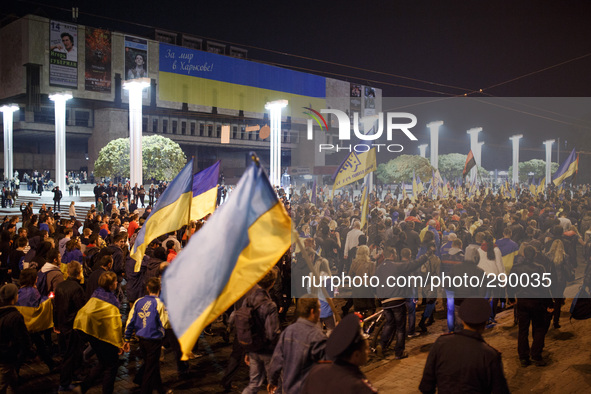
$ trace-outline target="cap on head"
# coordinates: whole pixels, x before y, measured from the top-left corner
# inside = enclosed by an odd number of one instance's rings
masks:
[[[0,288],[0,303],[1,303],[5,305],[9,303],[16,297],[18,293],[18,289],[16,285],[15,285],[11,283],[5,285]]]
[[[479,325],[487,322],[491,314],[491,310],[490,305],[485,299],[481,298],[468,298],[470,299],[465,299],[462,303],[459,311],[459,315],[462,320],[468,324],[475,325]]]
[[[333,359],[338,357],[342,354],[346,352],[348,348],[363,338],[361,332],[361,328],[359,318],[354,314],[349,314],[343,318],[333,331],[330,337],[328,338],[326,346],[326,354],[329,358]]]

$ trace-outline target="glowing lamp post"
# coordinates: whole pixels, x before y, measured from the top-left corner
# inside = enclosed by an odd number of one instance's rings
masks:
[[[428,123],[427,126],[430,130],[430,161],[431,166],[438,170],[438,135],[440,126],[443,125],[443,121],[436,121]]]
[[[555,141],[556,140],[545,140],[544,143],[546,150],[546,165],[545,184],[547,185],[550,183],[551,179],[551,162],[552,150],[552,146]]]
[[[142,93],[144,89],[150,86],[150,78],[140,78],[127,81],[123,84],[123,88],[129,91],[130,147],[130,183],[132,187],[136,184],[143,185],[142,162]]]
[[[426,158],[426,149],[428,145],[427,144],[423,144],[418,146],[420,154],[421,157]]]
[[[66,169],[66,102],[73,97],[70,92],[51,94],[48,98],[54,102],[55,110],[55,182],[56,186],[59,186],[60,190],[65,191],[66,185],[65,181]]]
[[[288,100],[277,100],[266,103],[265,108],[270,111],[270,181],[273,186],[280,186],[281,176],[281,110],[288,105]]]
[[[0,110],[3,114],[3,121],[4,143],[4,176],[5,180],[9,180],[13,178],[13,113],[19,110],[19,106],[12,104],[0,107]]]
[[[519,141],[524,135],[514,135],[509,138],[512,142],[513,161],[512,162],[512,174],[513,184],[518,184],[519,182]]]

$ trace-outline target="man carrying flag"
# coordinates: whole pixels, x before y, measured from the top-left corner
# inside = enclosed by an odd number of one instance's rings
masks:
[[[231,306],[267,273],[279,260],[291,244],[291,219],[280,202],[256,156],[253,153],[253,161],[226,202],[218,208],[202,229],[194,235],[164,273],[161,296],[168,310],[170,322],[179,340],[183,354],[183,359],[186,360],[203,329]]]

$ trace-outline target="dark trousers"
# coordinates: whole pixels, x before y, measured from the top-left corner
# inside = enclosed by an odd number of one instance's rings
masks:
[[[69,386],[72,383],[75,371],[82,365],[82,343],[80,335],[77,331],[73,330],[67,333],[62,332],[60,335],[60,341],[64,346],[64,352],[60,375],[60,386],[65,387]]]
[[[231,389],[231,383],[234,376],[241,365],[244,358],[245,352],[244,348],[240,345],[238,340],[236,336],[233,343],[232,351],[229,357],[228,363],[221,381],[222,386],[226,389]]]
[[[519,299],[517,303],[518,331],[518,353],[520,359],[529,359],[530,354],[533,359],[541,359],[544,346],[545,337],[547,329],[546,311],[544,305],[540,300],[534,299]],[[533,340],[530,352],[529,339],[529,330],[531,322]]]
[[[37,332],[30,335],[32,341],[35,345],[37,352],[37,354],[42,361],[47,365],[50,370],[54,367],[54,362],[51,356],[51,350],[48,346],[43,336],[44,332]]]
[[[60,206],[60,200],[54,200],[54,212],[55,212],[59,211],[61,207]],[[57,210],[56,208],[57,206]]]
[[[140,393],[145,394],[151,394],[155,390],[159,393],[164,393],[165,391],[162,383],[160,371],[160,363],[159,359],[161,354],[162,339],[147,339],[139,337],[139,342],[141,353],[142,353],[143,363],[138,372],[134,381],[141,381]]]
[[[415,333],[416,323],[416,305],[417,299],[413,298],[409,298],[406,302],[408,313],[408,334],[410,335]]]
[[[177,366],[177,373],[182,374],[188,372],[189,368],[189,362],[181,360],[182,355],[182,351],[178,339],[174,333],[173,329],[166,329],[165,331],[164,346],[169,347],[174,353]]]
[[[385,351],[395,331],[396,335],[395,356],[402,356],[405,348],[406,324],[406,303],[404,303],[399,306],[392,308],[384,309],[383,312],[386,320],[382,332],[380,343],[384,351]]]
[[[84,392],[94,385],[94,383],[102,374],[102,392],[105,394],[111,394],[114,390],[114,385],[119,363],[118,353],[119,349],[115,346],[88,335],[87,337],[90,343],[97,356],[99,363],[94,367],[90,373],[82,383],[82,391]]]
[[[561,312],[561,308],[565,303],[565,298],[556,298],[555,301],[554,305],[553,320],[554,324],[557,325],[559,324],[560,316]]]

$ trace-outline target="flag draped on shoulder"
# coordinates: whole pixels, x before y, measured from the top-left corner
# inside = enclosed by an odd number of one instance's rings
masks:
[[[278,199],[262,167],[257,163],[253,163],[246,171],[227,201],[215,212],[202,229],[193,235],[187,245],[178,255],[164,273],[161,296],[168,309],[170,322],[179,340],[183,354],[183,359],[187,359],[202,330],[240,298],[272,268],[291,245],[291,219]]]
[[[30,334],[31,333],[40,332],[53,327],[53,304],[51,299],[47,299],[39,304],[37,307],[21,306],[15,306],[19,312],[23,315],[26,327]]]
[[[193,176],[192,193],[193,195],[191,205],[190,220],[198,220],[215,211],[216,207],[218,189],[217,187],[219,175],[220,161],[218,161],[213,165],[203,170]]]
[[[368,152],[358,153],[353,150],[341,164],[337,170],[334,179],[333,191],[356,181],[364,177],[377,169],[376,158],[376,148],[371,148]]]
[[[553,182],[555,186],[559,186],[565,179],[575,174],[578,168],[578,162],[576,153],[574,147],[573,149],[567,158],[560,166],[557,171],[553,174],[552,178],[552,182]]]
[[[476,162],[472,151],[470,150],[467,156],[466,162],[463,170],[462,177],[466,177],[466,176],[470,171],[472,168],[476,166]]]
[[[120,311],[116,306],[108,302],[95,297],[92,297],[78,312],[75,319],[73,328],[79,330],[100,340],[111,344],[119,348],[123,347],[122,332],[122,323]]]
[[[136,261],[135,268],[136,273],[140,270],[141,263],[147,247],[152,240],[162,235],[179,229],[188,223],[193,196],[193,176],[192,172],[193,160],[190,160],[187,164],[171,182],[162,194],[155,205],[153,210],[146,220],[137,237],[131,252],[131,257]]]

